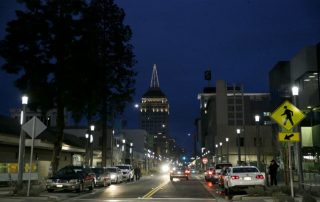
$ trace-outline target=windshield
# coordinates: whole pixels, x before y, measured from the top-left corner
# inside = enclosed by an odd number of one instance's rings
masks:
[[[103,168],[93,168],[92,171],[97,174],[102,174],[104,172]]]
[[[224,167],[230,167],[233,165],[231,164],[217,164],[216,167],[216,169],[222,169]]]
[[[250,167],[243,167],[241,168],[233,168],[233,173],[245,173],[256,172],[260,172],[256,169],[258,168]]]
[[[128,169],[129,171],[130,167],[128,166],[115,166],[121,169]]]
[[[117,172],[117,169],[115,168],[107,168],[106,170],[109,172]]]

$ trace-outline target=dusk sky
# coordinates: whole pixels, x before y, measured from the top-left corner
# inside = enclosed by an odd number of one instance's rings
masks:
[[[132,42],[137,61],[135,69],[138,73],[136,80],[136,94],[133,102],[140,102],[141,97],[148,89],[150,82],[153,64],[157,64],[160,87],[167,96],[170,104],[170,134],[175,137],[179,145],[183,145],[190,153],[192,149],[191,138],[186,135],[195,132],[194,121],[199,115],[199,103],[197,96],[207,84],[203,77],[203,73],[206,69],[211,68],[213,77],[212,85],[216,80],[225,80],[229,83],[243,83],[246,92],[268,92],[268,73],[279,60],[290,60],[302,48],[308,45],[314,45],[320,42],[320,0],[198,0],[114,0],[117,4],[125,10],[126,14],[125,23],[132,27],[133,35]],[[0,114],[9,116],[9,109],[20,106],[20,94],[13,86],[13,82],[16,77],[0,71],[0,91],[1,95],[0,104]],[[0,8],[0,38],[5,37],[5,26],[7,21],[15,17],[14,11],[19,5],[11,0],[1,1]],[[123,116],[127,120],[130,128],[138,128],[138,111],[134,110],[133,103],[128,108]],[[0,65],[4,61],[0,60]]]

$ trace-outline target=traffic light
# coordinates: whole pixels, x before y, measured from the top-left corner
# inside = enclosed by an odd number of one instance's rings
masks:
[[[206,70],[204,74],[205,80],[209,80],[207,81],[211,80],[211,70]]]

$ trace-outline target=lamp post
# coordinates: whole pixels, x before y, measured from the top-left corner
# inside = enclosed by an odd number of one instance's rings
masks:
[[[88,149],[89,151],[89,137],[90,137],[88,133],[86,133],[85,136],[86,140],[85,147],[85,166],[88,166],[88,158],[89,160],[88,156],[89,157],[88,153],[89,153]]]
[[[125,152],[125,148],[126,140],[124,139],[122,139],[122,149],[121,149],[123,153],[122,152],[123,159],[123,163],[125,163],[125,159],[126,157]]]
[[[216,153],[215,151],[216,157],[216,161],[218,164],[218,144],[215,145],[216,149]]]
[[[256,129],[256,139],[257,155],[257,166],[260,170],[261,168],[261,164],[260,166],[261,162],[259,161],[261,161],[260,157],[261,157],[260,151],[261,143],[259,129],[259,125],[260,117],[259,115],[255,115]]]
[[[298,174],[299,184],[299,188],[303,188],[304,178],[303,174],[302,161],[302,150],[301,152],[302,145],[301,143],[302,139],[301,134],[299,128],[299,126],[298,126],[294,128],[294,131],[299,132],[299,139],[300,141],[295,144],[296,152],[298,163]],[[297,97],[299,94],[299,87],[295,86],[293,86],[292,89],[293,100],[293,104],[296,106],[298,105],[297,101]]]
[[[222,155],[222,142],[219,143],[220,147],[220,153],[221,157],[220,162],[222,163],[223,156]]]
[[[241,162],[241,157],[240,142],[240,136],[241,130],[240,129],[236,129],[237,136],[237,140],[238,152],[238,162],[239,166]]]
[[[133,144],[134,143],[130,142],[130,156],[131,160],[130,161],[132,166],[133,164]]]
[[[227,148],[227,163],[229,163],[229,138],[227,137],[224,139],[226,140]]]
[[[92,125],[90,127],[90,165],[92,168],[93,164],[93,142],[94,138],[93,137],[93,133],[95,129],[95,127],[96,126]]]
[[[21,112],[20,121],[21,126],[20,133],[19,145],[18,164],[18,171],[17,184],[17,188],[20,189],[22,188],[23,177],[24,167],[25,148],[25,134],[23,130],[22,129],[23,124],[26,122],[26,107],[28,103],[28,97],[26,96],[22,96],[22,106],[23,108]]]

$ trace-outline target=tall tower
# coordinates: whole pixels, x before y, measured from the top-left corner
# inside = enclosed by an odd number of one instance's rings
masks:
[[[140,124],[141,128],[146,130],[149,134],[148,141],[149,146],[158,154],[165,155],[167,146],[167,141],[169,137],[168,130],[169,110],[169,106],[167,98],[165,94],[160,90],[159,82],[156,65],[154,63],[151,79],[150,85],[148,91],[143,95],[141,100],[140,117]]]

